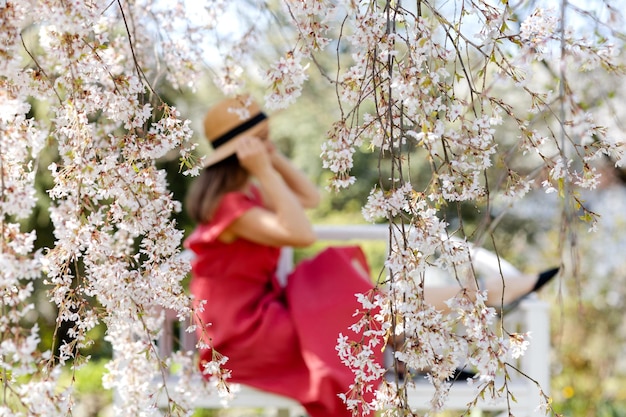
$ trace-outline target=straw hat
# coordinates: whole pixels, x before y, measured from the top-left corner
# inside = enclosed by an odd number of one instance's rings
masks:
[[[237,140],[246,135],[256,135],[267,129],[268,125],[267,117],[261,110],[258,104],[248,95],[239,95],[221,101],[209,109],[204,119],[204,130],[205,136],[214,150],[206,159],[205,166],[213,165],[236,153]]]

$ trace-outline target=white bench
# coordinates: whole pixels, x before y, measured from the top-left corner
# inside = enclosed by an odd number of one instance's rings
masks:
[[[540,408],[541,403],[540,386],[544,395],[549,395],[550,377],[549,355],[550,351],[548,306],[533,294],[520,303],[516,310],[507,314],[505,318],[506,330],[513,332],[530,332],[532,337],[530,346],[517,365],[523,374],[530,378],[521,377],[512,379],[508,384],[508,389],[514,396],[516,401],[484,399],[479,400],[474,408],[489,411],[501,411],[503,415],[508,415],[509,410],[517,417],[547,415]],[[301,416],[305,415],[303,408],[294,400],[264,392],[245,386],[238,386],[239,390],[229,402],[229,408],[252,408],[273,409],[277,417]],[[315,228],[320,240],[335,241],[357,241],[375,240],[388,242],[388,227],[383,225],[372,225],[356,226],[336,225],[322,226],[318,224]],[[160,354],[165,357],[171,354],[176,344],[183,350],[195,350],[195,336],[181,329],[175,344],[174,324],[177,319],[173,317],[167,317],[164,330],[158,342]],[[462,381],[457,381],[452,386],[446,404],[446,410],[466,410],[469,404],[476,400],[477,388]],[[415,409],[428,409],[435,389],[425,380],[417,382],[407,390],[408,403]],[[216,395],[199,397],[193,404],[195,408],[218,409],[224,408],[223,400]],[[279,266],[279,274],[285,275],[293,266],[293,251],[289,247],[283,252]],[[162,396],[159,400],[159,406],[163,407],[167,406],[167,399]],[[168,380],[168,385],[177,383],[173,377]]]

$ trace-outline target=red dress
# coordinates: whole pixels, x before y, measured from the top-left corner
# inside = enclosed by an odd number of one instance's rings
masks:
[[[358,273],[351,262],[356,259],[367,269],[363,254],[358,247],[328,248],[314,258],[301,262],[289,276],[285,289],[280,286],[275,276],[280,249],[259,244],[240,238],[229,244],[216,239],[232,222],[251,208],[263,205],[257,191],[252,197],[239,191],[224,195],[210,223],[199,226],[187,240],[185,245],[196,254],[192,267],[191,291],[196,300],[208,300],[201,318],[204,324],[211,323],[206,334],[211,338],[210,345],[219,353],[230,358],[224,367],[233,371],[230,380],[263,390],[294,398],[303,405],[311,417],[346,417],[352,415],[337,394],[346,393],[354,379],[352,372],[340,360],[335,349],[339,332],[353,339],[357,336],[347,328],[356,320],[353,314],[359,306],[354,294],[368,292],[373,285]],[[211,350],[202,350],[201,361],[211,361]]]

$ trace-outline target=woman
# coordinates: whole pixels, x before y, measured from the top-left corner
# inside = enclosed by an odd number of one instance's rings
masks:
[[[290,275],[284,288],[277,282],[276,271],[281,246],[304,247],[314,242],[315,234],[304,210],[318,205],[319,195],[316,187],[277,150],[268,139],[269,129],[267,118],[248,95],[224,100],[209,110],[204,121],[205,135],[214,148],[206,163],[206,167],[191,189],[187,201],[188,212],[199,225],[185,243],[195,254],[191,289],[196,301],[206,300],[197,335],[210,347],[201,351],[201,362],[211,362],[214,351],[229,358],[226,367],[232,371],[230,380],[297,399],[312,417],[347,417],[352,415],[337,394],[346,393],[353,381],[352,372],[340,362],[335,347],[340,332],[354,340],[361,335],[350,334],[347,328],[355,322],[353,314],[359,307],[354,294],[369,292],[373,287],[363,253],[357,247],[329,248],[314,258],[300,263]],[[513,299],[537,289],[551,278],[525,276],[513,269],[506,280],[507,297]],[[495,305],[503,300],[503,282],[500,267],[487,271],[486,288]],[[425,293],[428,302],[440,308],[445,308],[445,302],[460,290],[454,286],[429,287]],[[381,363],[382,355],[378,350],[375,360]]]
[[[329,248],[313,259],[303,262],[290,274],[285,288],[280,287],[275,274],[281,246],[304,247],[314,242],[315,234],[304,210],[319,204],[318,190],[291,162],[277,151],[268,139],[268,122],[256,103],[245,95],[222,101],[210,110],[204,119],[205,134],[215,149],[187,197],[187,209],[199,226],[185,243],[195,253],[191,290],[196,300],[207,300],[200,319],[206,326],[198,330],[198,336],[217,352],[229,358],[226,367],[232,371],[231,381],[294,398],[303,405],[311,417],[339,417],[352,415],[337,394],[347,392],[353,380],[352,372],[340,362],[335,349],[339,333],[349,334],[348,327],[356,321],[352,314],[359,308],[354,294],[372,290],[364,257],[359,248]],[[208,349],[201,351],[201,362],[211,361],[212,351]]]

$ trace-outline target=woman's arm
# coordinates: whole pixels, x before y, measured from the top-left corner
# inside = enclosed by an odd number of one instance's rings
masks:
[[[284,178],[273,165],[265,145],[258,138],[248,137],[239,141],[237,155],[242,166],[255,176],[263,189],[272,211],[259,207],[249,210],[236,220],[228,229],[228,233],[259,243],[275,246],[306,246],[312,244],[316,238],[312,226],[305,213],[303,206]]]
[[[313,208],[318,206],[320,201],[320,194],[317,188],[302,171],[295,167],[291,161],[277,150],[270,151],[270,159],[273,166],[296,196],[304,208]]]

